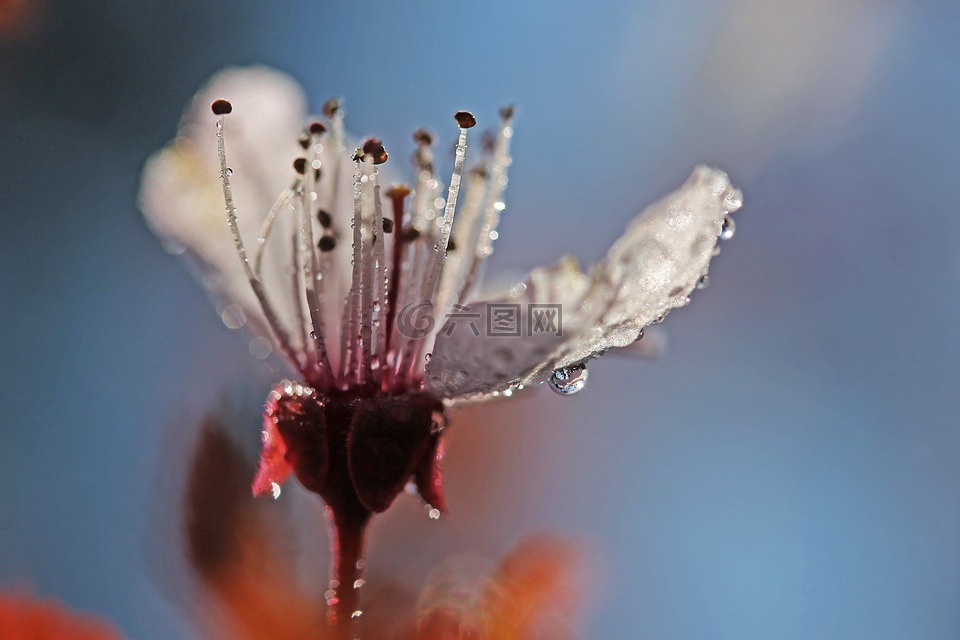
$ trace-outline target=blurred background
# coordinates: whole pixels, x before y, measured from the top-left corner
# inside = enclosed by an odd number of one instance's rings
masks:
[[[350,131],[381,136],[389,150],[413,149],[408,132],[421,125],[448,135],[450,113],[467,106],[491,126],[502,103],[519,105],[508,205],[490,272],[528,269],[573,251],[586,265],[600,257],[633,215],[705,162],[724,168],[746,193],[735,236],[713,265],[710,286],[666,320],[670,350],[656,363],[609,356],[593,364],[585,392],[563,399],[546,390],[456,413],[446,466],[451,516],[434,521],[408,496],[374,523],[367,579],[419,590],[432,566],[455,554],[495,560],[530,532],[549,531],[574,537],[588,554],[594,579],[584,590],[584,639],[954,639],[960,636],[960,303],[960,180],[960,4],[901,0],[353,2],[221,0],[0,0],[0,588],[26,588],[114,621],[126,637],[196,639],[176,528],[179,479],[205,415],[228,405],[235,434],[252,452],[258,439],[260,405],[276,376],[248,353],[246,337],[225,327],[179,260],[165,253],[140,218],[135,197],[144,159],[174,136],[182,108],[210,74],[227,65],[266,63],[302,81],[316,108],[330,95],[345,96]],[[299,565],[318,585],[325,579],[326,534],[318,504],[292,483],[280,499],[296,514]]]

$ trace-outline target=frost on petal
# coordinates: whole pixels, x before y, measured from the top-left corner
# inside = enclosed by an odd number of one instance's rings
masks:
[[[518,385],[542,381],[555,369],[592,358],[611,348],[628,346],[635,342],[641,330],[674,308],[684,305],[699,281],[706,274],[725,216],[740,207],[741,193],[732,187],[725,172],[700,166],[680,188],[642,212],[589,275],[583,274],[569,258],[549,268],[534,269],[523,288],[505,299],[469,304],[471,312],[480,312],[482,320],[499,305],[519,305],[519,335],[496,335],[488,326],[477,336],[466,323],[447,324],[438,335],[426,376],[427,390],[446,398],[488,394]],[[536,326],[535,309],[538,304],[561,304],[562,330],[558,334]]]
[[[241,235],[250,252],[254,248],[261,222],[281,191],[290,186],[293,176],[291,161],[302,151],[296,143],[306,120],[305,99],[298,85],[286,76],[261,67],[222,71],[192,100],[185,113],[176,139],[148,160],[142,175],[139,198],[147,222],[171,252],[187,254],[201,282],[224,307],[234,303],[242,309],[244,318],[253,332],[273,339],[238,258],[227,224],[217,158],[216,119],[209,108],[214,99],[229,98],[235,108],[226,121],[225,136]],[[267,290],[287,292],[290,288],[288,267],[292,265],[292,235],[296,220],[292,216],[278,216],[278,229],[264,255],[264,277]],[[289,296],[278,296],[272,301],[288,331],[298,323]]]

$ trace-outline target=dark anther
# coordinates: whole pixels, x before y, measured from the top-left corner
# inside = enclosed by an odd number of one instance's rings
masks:
[[[458,111],[454,117],[460,128],[467,129],[476,125],[477,121],[473,114],[467,111]]]
[[[514,105],[506,105],[500,108],[499,112],[501,119],[508,120],[512,118],[514,114]]]
[[[447,248],[447,252],[451,252],[456,250],[456,244],[453,238],[451,236],[448,241]]]
[[[321,135],[327,131],[327,127],[323,123],[318,121],[313,121],[309,126],[308,130],[310,134],[315,135]]]
[[[420,236],[420,232],[416,228],[412,227],[407,227],[403,232],[402,237],[403,241],[407,242],[411,242],[416,240]]]
[[[338,112],[341,106],[339,98],[331,98],[324,103],[323,108],[323,112],[326,117],[331,118]]]
[[[217,99],[212,103],[211,108],[213,113],[218,116],[228,114],[232,112],[232,104],[228,101],[224,99]]]
[[[381,141],[377,138],[371,137],[364,142],[363,149],[364,157],[370,159],[375,164],[381,164],[387,161],[388,155]]]
[[[323,209],[319,209],[317,213],[317,218],[320,224],[325,228],[329,228],[332,224],[332,217],[330,213]]]
[[[297,173],[303,175],[306,169],[306,158],[301,157],[293,160],[293,167]]]
[[[421,145],[431,145],[433,142],[433,137],[431,133],[424,129],[418,127],[413,133],[413,140]]]
[[[298,141],[299,145],[305,150],[309,147],[310,143],[310,140],[308,136],[303,136],[298,139]]]
[[[317,247],[323,252],[328,252],[334,249],[336,245],[336,241],[333,235],[324,235],[319,239]]]
[[[389,218],[383,218],[382,220],[384,233],[389,234],[393,232],[394,224],[393,220]]]
[[[316,181],[319,181],[321,176],[321,171],[318,167],[317,169],[314,169],[314,176]]]
[[[411,188],[404,184],[397,183],[392,185],[386,192],[386,196],[392,199],[403,199],[411,193]]]

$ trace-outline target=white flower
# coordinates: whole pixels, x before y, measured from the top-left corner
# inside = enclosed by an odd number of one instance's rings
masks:
[[[423,390],[446,402],[486,398],[549,379],[554,371],[581,364],[611,348],[627,347],[673,308],[684,305],[705,276],[727,216],[740,206],[740,194],[721,171],[699,166],[681,187],[638,215],[604,261],[585,274],[570,257],[531,272],[526,282],[501,299],[477,301],[470,297],[499,230],[512,130],[510,113],[505,111],[494,146],[485,153],[481,167],[462,176],[467,127],[461,128],[454,172],[446,195],[435,172],[427,133],[420,135],[415,185],[401,220],[392,204],[406,195],[404,188],[383,189],[372,153],[353,161],[354,148],[343,135],[343,110],[327,104],[328,132],[309,134],[305,99],[299,87],[284,75],[262,68],[223,71],[196,97],[185,115],[177,140],[150,159],[144,172],[141,199],[149,225],[175,252],[184,249],[234,325],[246,321],[253,332],[266,338],[302,381],[319,390],[367,385],[392,394]],[[222,137],[226,145],[225,176],[221,175],[211,103],[225,95],[235,111],[224,119]],[[561,332],[551,331],[549,312],[537,327],[538,305],[560,305]],[[498,304],[520,306],[502,331],[492,324]],[[234,206],[224,212],[224,189],[232,192]],[[308,166],[301,175],[293,167],[296,158]],[[235,215],[233,235],[225,223]]]
[[[435,169],[429,133],[417,131],[414,188],[396,185],[382,191],[379,168],[388,158],[381,141],[370,138],[359,147],[349,144],[343,129],[344,112],[336,100],[324,105],[324,119],[308,119],[303,93],[291,79],[264,68],[222,71],[186,110],[177,139],[147,161],[139,194],[148,223],[173,253],[186,253],[205,287],[216,297],[228,326],[247,325],[255,335],[250,351],[261,358],[275,350],[291,368],[294,379],[278,383],[266,401],[263,432],[264,446],[253,492],[276,495],[291,472],[326,502],[338,541],[334,575],[340,585],[360,584],[358,564],[364,529],[372,513],[384,511],[412,477],[433,515],[444,509],[439,465],[445,404],[500,396],[548,380],[559,393],[576,393],[586,381],[586,361],[616,347],[634,351],[645,326],[659,322],[671,309],[685,305],[694,289],[703,284],[719,238],[733,235],[731,213],[740,207],[740,195],[722,171],[699,166],[682,186],[639,215],[601,263],[585,274],[571,257],[532,271],[524,284],[500,299],[480,301],[471,298],[499,232],[512,132],[512,108],[502,110],[498,133],[483,149],[477,165],[464,173],[468,130],[476,121],[468,112],[457,112],[458,137],[453,172],[445,193]],[[357,601],[356,592],[343,588],[330,597],[334,622],[344,634]]]

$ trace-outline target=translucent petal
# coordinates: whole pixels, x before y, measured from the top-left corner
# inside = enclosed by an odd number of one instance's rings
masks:
[[[524,286],[505,298],[467,305],[472,313],[479,313],[480,336],[462,318],[451,319],[438,334],[426,375],[426,389],[442,397],[456,399],[491,393],[544,380],[555,369],[600,355],[609,349],[633,345],[642,330],[674,308],[685,305],[698,282],[706,274],[725,216],[740,207],[741,193],[732,187],[725,172],[700,166],[680,188],[640,213],[610,250],[605,260],[586,276],[569,257],[551,267],[533,270]],[[506,335],[490,323],[498,311],[504,313],[516,304],[517,330]],[[550,310],[548,304],[560,305],[557,321],[552,326],[536,313]]]
[[[229,98],[235,109],[226,119],[225,135],[241,234],[251,256],[255,246],[260,225],[278,195],[294,181],[291,161],[303,152],[296,143],[305,121],[305,100],[297,83],[282,74],[262,68],[230,69],[218,74],[196,96],[185,112],[176,140],[147,160],[141,180],[140,201],[148,224],[167,245],[185,253],[196,268],[200,281],[224,307],[239,304],[252,332],[272,338],[246,277],[227,227],[216,152],[216,119],[209,106],[215,98]],[[280,319],[292,334],[300,319],[296,317],[291,296],[292,235],[296,229],[293,211],[280,211],[264,256],[263,279]]]

